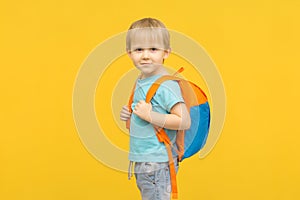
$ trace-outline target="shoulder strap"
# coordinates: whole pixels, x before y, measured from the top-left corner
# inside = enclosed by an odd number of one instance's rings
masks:
[[[182,72],[183,70],[184,72],[184,68],[183,67],[179,68],[173,75],[165,75],[156,80],[152,85],[149,90],[146,96],[146,103],[149,103],[155,94],[160,85],[165,81],[170,80],[183,80],[180,78],[175,76],[177,75],[177,74]]]
[[[155,132],[156,130],[156,135],[159,141],[160,142],[164,143],[168,155],[169,163],[170,180],[171,184],[172,195],[172,199],[178,199],[178,192],[177,185],[176,174],[175,163],[173,159],[172,148],[173,146],[167,134],[163,128],[158,127],[154,126]]]
[[[128,105],[127,104],[130,113],[132,113],[132,109],[131,106],[133,102],[135,88],[136,86],[136,81],[132,90],[129,98]],[[126,127],[129,131],[130,127],[130,117],[126,122]]]
[[[156,129],[156,134],[159,141],[164,143],[168,154],[170,171],[170,175],[172,192],[172,196],[173,200],[178,198],[178,194],[176,177],[176,173],[171,147],[172,149],[172,144],[167,134],[163,128],[156,127],[154,126],[155,131]],[[161,77],[154,82],[150,88],[146,96],[146,103],[150,103],[151,100],[155,94],[160,85],[165,81],[170,80],[183,80],[180,78],[175,76],[176,74],[181,73],[184,69],[182,66],[180,69],[171,76],[172,75],[166,75]],[[133,102],[134,92],[136,85],[136,83],[133,88],[129,99],[128,106],[129,111],[132,112],[131,106]],[[130,118],[126,123],[126,126],[129,130],[130,124]]]
[[[146,97],[146,103],[149,103],[162,83],[168,80],[174,80],[178,81],[179,80],[183,80],[180,78],[175,76],[169,75],[165,75],[161,77],[156,80],[149,89],[147,94]]]
[[[131,93],[129,98],[128,105],[127,105],[130,112],[131,113],[132,113],[132,109],[131,106],[133,102],[134,95],[134,91],[136,86],[136,83],[135,83],[133,88],[132,89]]]
[[[177,75],[177,74],[182,72],[185,69],[182,67],[176,71],[173,75],[165,75],[156,80],[152,85],[149,90],[146,96],[146,102],[149,103],[155,94],[160,85],[165,81],[170,80],[183,80],[180,78],[175,76]],[[133,89],[132,89],[128,104],[129,111],[132,112],[131,105],[133,102],[134,92],[136,85],[136,83],[135,82]]]
[[[169,160],[169,165],[172,193],[172,199],[178,199],[177,181],[176,178],[176,171],[173,158],[172,151],[172,144],[167,134],[163,128],[156,127],[154,126],[158,140],[164,144],[166,148]],[[167,75],[161,77],[155,81],[150,88],[146,96],[146,103],[149,103],[155,94],[160,85],[165,81],[170,80],[174,80],[179,81],[177,80],[182,80],[181,78],[174,76],[178,73],[182,72],[184,68],[180,68],[173,76]]]

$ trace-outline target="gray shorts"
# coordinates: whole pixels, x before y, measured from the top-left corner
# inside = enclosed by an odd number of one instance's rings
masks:
[[[137,185],[140,191],[142,196],[142,200],[170,200],[171,188],[170,178],[169,163],[167,162],[160,162],[162,163],[154,162],[136,162],[135,165],[134,169],[136,180]],[[174,164],[175,164],[176,172],[178,171],[179,165],[177,161],[177,159],[175,159]]]

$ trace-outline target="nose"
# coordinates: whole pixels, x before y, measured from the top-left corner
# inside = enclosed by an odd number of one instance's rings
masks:
[[[148,59],[149,57],[149,50],[148,49],[144,49],[142,55],[143,60],[144,59]]]

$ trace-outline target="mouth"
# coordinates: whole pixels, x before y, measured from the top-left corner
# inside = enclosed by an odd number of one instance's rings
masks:
[[[148,65],[152,63],[150,63],[141,63],[141,65]]]
[[[151,63],[140,63],[140,66],[147,67],[147,66],[151,66],[153,64]]]

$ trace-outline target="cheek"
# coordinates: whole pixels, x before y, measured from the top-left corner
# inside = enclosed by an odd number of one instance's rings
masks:
[[[161,63],[164,59],[164,57],[160,57],[162,56],[155,58],[156,62]]]
[[[135,63],[139,61],[139,57],[135,55],[133,56],[131,56],[131,60]]]

